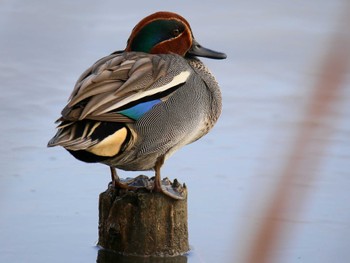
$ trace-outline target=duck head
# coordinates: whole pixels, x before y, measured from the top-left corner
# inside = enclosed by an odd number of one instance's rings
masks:
[[[154,54],[177,54],[185,57],[197,56],[215,59],[226,59],[226,54],[208,49],[201,46],[194,38],[189,23],[181,16],[175,13],[169,12],[157,12],[142,19],[134,28],[128,40],[125,51],[136,51]]]

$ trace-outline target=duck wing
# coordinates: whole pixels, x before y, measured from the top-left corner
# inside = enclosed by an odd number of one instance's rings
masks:
[[[112,122],[133,122],[132,114],[137,106],[139,115],[153,106],[155,100],[163,100],[178,87],[185,83],[190,74],[190,68],[183,63],[180,63],[184,60],[178,55],[154,55],[137,52],[117,52],[99,60],[83,73],[78,80],[70,97],[67,105],[62,111],[62,116],[58,121],[77,121],[85,119]],[[181,66],[175,65],[176,63],[181,64]]]

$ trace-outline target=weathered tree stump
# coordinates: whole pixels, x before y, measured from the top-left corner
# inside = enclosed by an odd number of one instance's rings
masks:
[[[99,238],[98,245],[104,248],[118,253],[124,255],[151,256],[174,256],[183,254],[189,251],[188,236],[187,209],[187,191],[184,185],[182,189],[186,194],[185,200],[175,200],[160,193],[153,193],[146,189],[141,187],[136,190],[128,190],[116,188],[110,185],[106,191],[100,194],[99,205]]]

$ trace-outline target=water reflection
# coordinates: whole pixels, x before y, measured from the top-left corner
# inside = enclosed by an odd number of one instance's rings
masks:
[[[102,249],[98,250],[98,254],[96,262],[99,263],[187,263],[187,256],[183,255],[182,256],[170,257],[145,257],[127,256],[123,256],[114,252]]]

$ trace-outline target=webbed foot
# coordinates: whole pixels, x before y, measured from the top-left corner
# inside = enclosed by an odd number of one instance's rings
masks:
[[[187,195],[187,189],[185,184],[181,185],[176,178],[173,183],[167,178],[162,179],[160,183],[161,184],[157,183],[156,177],[154,180],[154,184],[153,191],[162,193],[165,195],[177,200],[182,200],[186,199]]]

